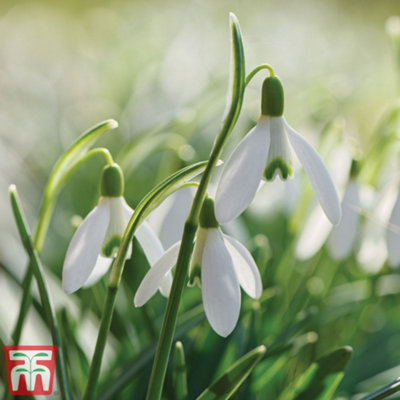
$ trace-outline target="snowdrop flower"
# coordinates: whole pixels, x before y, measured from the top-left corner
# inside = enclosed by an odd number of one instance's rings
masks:
[[[292,162],[291,149],[293,149],[304,168],[322,208],[333,225],[339,223],[341,215],[339,199],[329,173],[319,155],[308,142],[287,123],[283,116],[284,98],[282,83],[275,75],[265,79],[262,90],[262,112],[257,124],[243,139],[232,153],[226,164],[219,183],[216,195],[216,218],[221,223],[225,223],[239,216],[248,206],[254,197],[263,174],[266,180],[273,180],[277,175],[282,180],[287,180],[292,174]]]
[[[101,186],[101,196],[97,205],[86,217],[76,231],[69,245],[64,262],[62,282],[64,290],[68,293],[74,292],[83,286],[89,286],[97,282],[108,270],[118,251],[124,233],[133,211],[127,204],[123,196],[124,182],[122,171],[116,163],[105,167],[103,171]],[[163,248],[159,240],[147,224],[143,222],[137,231],[136,236],[150,264],[154,263],[163,253]],[[167,297],[172,280],[170,273],[160,284],[160,290]],[[131,251],[130,247],[127,258],[131,256]]]
[[[258,298],[262,291],[262,284],[258,269],[250,253],[243,245],[233,238],[222,233],[214,214],[214,201],[208,197],[204,202],[200,218],[200,227],[196,234],[195,245],[191,262],[189,285],[197,284],[201,286],[203,303],[206,315],[214,331],[221,336],[226,337],[232,332],[238,320],[240,310],[241,298],[240,286],[251,298]],[[169,248],[147,273],[140,285],[134,299],[135,306],[139,307],[145,304],[155,293],[166,275],[176,263],[180,246],[180,241]]]
[[[389,220],[386,231],[386,237],[388,257],[388,262],[392,267],[396,268],[400,266],[400,191],[399,189]]]
[[[342,217],[338,225],[332,226],[319,208],[314,208],[310,215],[300,236],[296,248],[296,254],[298,258],[303,260],[311,258],[323,245],[326,241],[329,254],[337,261],[347,258],[356,248],[360,234],[360,214],[361,202],[360,193],[361,189],[357,179],[359,168],[359,161],[353,160],[351,164],[350,173],[341,203]]]

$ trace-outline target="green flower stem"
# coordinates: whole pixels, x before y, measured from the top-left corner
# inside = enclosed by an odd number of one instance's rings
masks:
[[[269,72],[271,77],[275,77],[275,73],[273,67],[268,64],[263,64],[258,66],[251,71],[246,78],[245,83],[245,85],[246,87],[258,72],[264,69],[267,69]]]
[[[58,185],[58,190],[53,190],[50,179],[45,191],[45,193],[41,205],[36,226],[35,227],[32,238],[34,247],[39,255],[43,248],[45,239],[55,205],[57,196],[61,185]],[[13,345],[18,345],[21,337],[24,322],[31,303],[31,293],[30,289],[33,276],[33,269],[31,264],[29,264],[22,285],[22,298],[19,312],[16,324],[12,334]],[[89,151],[74,164],[65,174],[62,181],[65,182],[82,164],[86,162],[94,156],[100,155],[104,157],[109,166],[113,164],[113,160],[109,151],[104,148],[96,148]]]
[[[114,310],[115,300],[120,283],[129,247],[136,231],[140,224],[154,207],[161,203],[164,199],[175,191],[187,185],[187,183],[182,184],[182,181],[190,179],[204,170],[206,162],[200,162],[179,171],[167,178],[154,189],[146,195],[138,205],[128,224],[117,255],[111,269],[108,286],[108,290],[102,315],[101,323],[98,335],[94,354],[89,373],[88,381],[84,397],[84,400],[89,400],[93,398],[95,394],[96,385],[99,377],[101,362]]]
[[[244,51],[239,24],[235,16],[231,13],[232,29],[233,73],[233,80],[231,104],[225,118],[220,132],[215,142],[207,165],[202,177],[193,202],[189,216],[185,224],[173,282],[164,317],[151,375],[146,400],[160,400],[163,386],[177,320],[178,312],[183,289],[188,273],[189,265],[193,249],[194,240],[199,221],[199,216],[209,182],[225,143],[236,122],[240,112],[243,99],[245,84],[245,74]]]
[[[105,301],[97,340],[93,357],[91,364],[89,376],[85,394],[83,400],[92,399],[95,394],[96,384],[100,373],[101,363],[107,339],[107,336],[110,329],[117,294],[118,290],[118,286],[109,286],[107,292]]]
[[[42,267],[36,250],[35,249],[34,244],[30,236],[22,209],[15,186],[11,185],[9,190],[10,194],[10,198],[15,219],[22,242],[29,256],[32,269],[36,279],[43,308],[54,345],[58,345],[57,367],[57,375],[61,393],[63,399],[72,399],[68,385],[67,372],[62,343],[56,321],[55,313],[49,296],[47,285],[45,281]]]

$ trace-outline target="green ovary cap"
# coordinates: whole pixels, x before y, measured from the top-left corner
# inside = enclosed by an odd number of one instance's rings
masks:
[[[112,164],[104,167],[102,175],[101,188],[101,195],[107,197],[119,197],[123,195],[124,191],[124,180],[123,173],[121,169],[118,164]]]
[[[279,174],[282,180],[287,180],[287,178],[291,176],[292,172],[290,165],[284,162],[281,158],[277,157],[269,162],[265,169],[264,173],[264,177],[269,181],[274,179],[276,171],[280,170],[280,174]]]
[[[265,79],[263,83],[262,90],[262,102],[261,109],[262,115],[275,117],[282,116],[284,108],[284,96],[283,87],[281,82],[277,76],[273,76]]]
[[[203,228],[217,228],[220,226],[219,225],[216,219],[214,209],[214,201],[210,198],[206,198],[203,203],[203,204],[200,215],[200,226]]]

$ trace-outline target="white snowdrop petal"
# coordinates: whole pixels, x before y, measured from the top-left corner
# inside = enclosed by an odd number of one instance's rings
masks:
[[[90,286],[96,283],[106,274],[112,264],[113,258],[107,258],[100,255],[99,255],[96,262],[95,266],[89,277],[83,286],[85,288]]]
[[[227,249],[221,232],[217,229],[209,229],[203,252],[202,263],[202,272],[201,276],[202,284],[202,295],[205,312],[208,320],[215,332],[221,336],[225,337],[229,335],[235,327],[239,317],[241,297],[239,283],[233,266],[232,259]]]
[[[389,264],[393,267],[400,267],[400,192],[399,192],[389,220],[389,222],[386,233],[386,237],[388,253],[388,260]]]
[[[136,307],[140,307],[143,305],[154,295],[161,285],[163,280],[167,274],[172,268],[176,263],[179,252],[180,241],[169,248],[162,256],[150,269],[142,281],[135,295],[134,299],[134,303]]]
[[[169,296],[172,285],[173,278],[172,275],[171,271],[169,271],[164,278],[163,278],[159,287],[159,290],[160,292],[163,296],[168,298]]]
[[[263,174],[267,158],[270,139],[269,132],[269,121],[268,117],[261,117],[257,125],[242,140],[233,152],[226,163],[217,188],[215,202],[215,212],[217,220],[221,223],[225,223],[237,217],[245,210],[252,200],[256,192]]]
[[[150,265],[152,265],[164,254],[164,249],[159,239],[149,224],[145,221],[140,225],[135,234],[135,236],[141,246],[144,253]],[[127,220],[126,223],[128,224],[130,219],[133,215],[134,211],[126,202],[124,198],[122,197],[124,212]],[[131,258],[132,248],[131,245],[128,251],[127,258]]]
[[[354,249],[359,228],[359,215],[360,199],[358,186],[356,182],[352,181],[349,184],[345,192],[342,202],[342,217],[340,222],[338,225],[334,226],[328,239],[328,248],[331,255],[334,259],[339,260],[347,258]]]
[[[332,228],[332,224],[327,218],[322,209],[316,204],[311,212],[300,234],[295,251],[297,257],[301,260],[306,260],[312,257],[319,251],[326,241]]]
[[[94,268],[102,246],[109,222],[110,214],[108,200],[107,198],[101,197],[98,204],[86,217],[75,233],[69,245],[64,262],[63,271],[62,284],[64,289],[67,293],[71,293],[83,286],[91,274]]]
[[[135,235],[145,254],[150,265],[152,265],[163,255],[164,251],[163,247],[160,241],[148,223],[144,221],[139,227],[136,232]]]
[[[151,213],[148,219],[150,225],[160,240],[164,248],[168,248],[173,244],[180,240],[182,236],[184,224],[189,212],[195,193],[195,189],[192,185],[181,189],[169,196],[153,211]]]
[[[227,235],[224,235],[225,243],[232,258],[234,268],[240,285],[249,296],[253,298],[260,298],[262,291],[262,284],[260,274],[257,266],[252,256],[245,246],[235,239]]]
[[[298,133],[284,121],[288,136],[290,142],[310,181],[316,195],[325,213],[332,224],[338,224],[341,217],[341,211],[339,199],[331,177],[321,158],[312,146]]]

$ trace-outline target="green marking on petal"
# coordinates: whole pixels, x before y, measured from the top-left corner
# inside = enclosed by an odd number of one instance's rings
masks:
[[[107,242],[103,244],[102,251],[102,255],[109,258],[113,255],[113,252],[115,248],[119,249],[121,242],[122,239],[120,235],[112,235]]]
[[[190,273],[188,285],[189,287],[193,287],[197,284],[200,288],[201,286],[201,267],[199,264],[195,264],[192,268]]]
[[[264,174],[266,180],[273,180],[273,179],[275,175],[276,171],[280,170],[280,175],[282,180],[285,180],[292,175],[292,170],[290,164],[288,165],[282,158],[278,157],[275,158],[269,162],[265,169]]]

